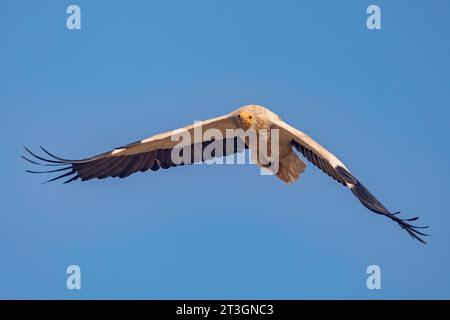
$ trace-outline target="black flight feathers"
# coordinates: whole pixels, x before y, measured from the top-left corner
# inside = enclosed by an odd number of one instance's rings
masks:
[[[43,183],[46,183],[69,177],[64,183],[68,183],[77,179],[86,180],[94,178],[104,178],[108,176],[117,177],[125,177],[137,171],[158,170],[160,167],[165,169],[175,165],[168,162],[167,150],[157,151],[153,153],[138,155],[131,157],[120,157],[112,160],[104,159],[100,156],[84,160],[67,160],[55,156],[42,147],[41,148],[48,156],[46,158],[39,156],[25,147],[24,148],[34,159],[22,156],[23,159],[33,164],[48,167],[57,167],[52,170],[37,171],[25,170],[33,174],[62,172],[62,174]],[[419,230],[428,228],[428,226],[423,227],[410,224],[409,222],[418,220],[418,217],[406,219],[402,219],[398,217],[399,212],[392,213],[387,209],[347,170],[340,166],[333,168],[330,164],[299,144],[294,144],[297,149],[302,152],[305,157],[333,178],[342,184],[349,184],[352,192],[366,208],[375,213],[383,215],[391,219],[397,223],[413,238],[425,244],[426,242],[421,238],[428,235]],[[242,152],[236,148],[233,152]]]
[[[353,193],[366,208],[375,213],[383,215],[388,217],[397,223],[413,238],[425,244],[427,243],[420,236],[430,236],[418,230],[428,228],[428,226],[423,227],[419,226],[411,225],[409,222],[415,221],[419,219],[419,217],[415,217],[407,219],[402,219],[398,217],[399,212],[392,213],[381,204],[350,172],[344,168],[339,165],[336,169],[344,179],[348,183],[352,185],[351,190]]]
[[[32,156],[36,159],[32,160],[22,155],[21,157],[25,160],[33,164],[43,166],[52,167],[59,167],[56,169],[41,171],[36,171],[26,170],[26,172],[36,174],[45,173],[64,172],[63,174],[49,180],[42,183],[44,184],[50,182],[70,176],[72,176],[68,180],[64,181],[64,184],[78,179],[79,177],[76,171],[73,163],[68,160],[62,159],[55,156],[50,153],[42,147],[40,147],[46,154],[53,159],[48,159],[37,155],[24,146],[24,149]],[[36,161],[35,160],[41,160],[44,163]],[[62,166],[65,166],[62,168],[58,168]]]

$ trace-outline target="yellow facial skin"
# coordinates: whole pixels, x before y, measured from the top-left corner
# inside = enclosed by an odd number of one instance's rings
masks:
[[[254,119],[253,118],[252,114],[248,112],[244,111],[243,111],[239,113],[240,118],[242,122],[245,131],[246,130],[250,128],[252,124]]]

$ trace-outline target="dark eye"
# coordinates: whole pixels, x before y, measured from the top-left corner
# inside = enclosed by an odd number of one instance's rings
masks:
[[[249,119],[252,119],[252,116],[250,114]]]

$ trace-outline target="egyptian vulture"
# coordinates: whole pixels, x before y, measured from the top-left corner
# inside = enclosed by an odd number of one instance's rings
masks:
[[[234,155],[241,152],[245,149],[250,149],[250,153],[257,153],[249,143],[248,137],[236,134],[231,136],[229,132],[237,132],[247,130],[253,130],[257,132],[270,132],[260,136],[265,138],[267,144],[271,139],[270,130],[277,129],[278,164],[274,170],[271,166],[270,157],[264,162],[257,155],[255,163],[260,167],[271,170],[278,178],[287,183],[293,183],[298,179],[307,166],[297,155],[294,150],[298,152],[329,176],[350,190],[366,208],[375,213],[383,215],[398,223],[410,236],[426,244],[422,237],[427,235],[418,229],[426,228],[409,224],[419,218],[402,219],[398,217],[398,212],[392,213],[372,195],[338,158],[306,134],[287,124],[277,115],[264,107],[256,105],[246,105],[226,115],[214,118],[173,131],[162,133],[112,150],[92,157],[80,160],[69,160],[60,158],[41,148],[51,159],[42,157],[23,147],[35,159],[31,160],[23,155],[22,158],[33,164],[45,166],[56,166],[57,169],[45,171],[26,171],[32,173],[50,173],[61,172],[64,173],[46,182],[67,178],[64,184],[78,179],[82,181],[98,178],[115,177],[124,178],[138,171],[144,172],[149,169],[155,171],[161,168],[166,169],[176,166],[207,161],[213,158]],[[173,157],[174,151],[181,156],[188,151],[192,151],[188,159],[174,161]],[[204,133],[211,129],[215,134],[195,137],[195,130],[200,126]],[[213,143],[216,147],[208,154],[200,153],[201,157],[195,157],[195,150],[203,151],[210,147]],[[180,137],[174,137],[182,133],[188,136],[187,143],[179,144]],[[218,142],[220,147],[220,152],[216,151]]]

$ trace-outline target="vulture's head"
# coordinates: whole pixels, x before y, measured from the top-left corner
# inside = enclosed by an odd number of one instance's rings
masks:
[[[282,119],[269,110],[259,105],[248,105],[240,108],[234,111],[234,114],[238,119],[244,130],[262,128],[264,128],[269,125],[271,121],[276,120],[280,120]]]
[[[253,112],[246,110],[248,111],[242,111],[238,112],[238,117],[240,120],[245,131],[252,127],[253,122],[254,123],[256,115],[255,116]]]

